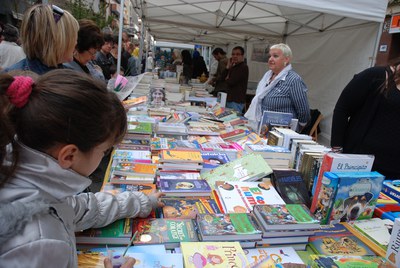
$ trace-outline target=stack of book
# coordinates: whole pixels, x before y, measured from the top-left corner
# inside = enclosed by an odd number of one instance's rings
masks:
[[[188,134],[186,125],[183,123],[172,123],[162,122],[158,122],[156,126],[156,131],[155,129],[156,134],[162,134],[173,135],[184,136]]]
[[[158,186],[161,192],[165,194],[165,196],[185,197],[196,196],[211,196],[211,189],[206,180],[188,180],[166,179],[160,179],[158,182]]]
[[[275,146],[259,144],[245,144],[245,150],[249,153],[260,154],[272,169],[288,169],[290,164],[291,158],[291,152],[289,149],[279,146]]]
[[[320,227],[319,221],[313,216],[305,205],[296,204],[276,205],[255,205],[253,211],[253,212],[261,226],[263,230],[263,238],[261,242],[256,245],[259,246],[289,246],[293,247],[297,250],[305,250],[307,244],[310,236],[312,236]]]
[[[174,149],[170,150],[161,150],[159,158],[159,168],[162,170],[193,170],[191,171],[201,170],[202,168],[203,159],[199,150],[185,150]]]

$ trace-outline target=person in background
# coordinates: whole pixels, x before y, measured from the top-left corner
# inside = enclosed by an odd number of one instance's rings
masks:
[[[111,55],[111,51],[113,47],[114,43],[114,40],[112,35],[108,34],[104,34],[103,39],[104,37],[104,43],[101,48],[99,52],[98,50],[95,57],[95,63],[99,66],[100,66],[103,72],[103,74],[106,80],[108,80],[111,78],[110,69],[111,66],[116,64],[114,57]]]
[[[175,72],[176,72],[176,66],[178,65],[182,65],[182,61],[181,52],[179,49],[174,49],[171,56],[171,62],[172,60],[170,67],[170,71]]]
[[[292,113],[293,118],[297,118],[299,122],[300,130],[307,124],[310,119],[310,110],[307,95],[307,88],[303,80],[292,68],[291,62],[292,58],[292,52],[290,48],[287,44],[280,43],[272,46],[269,51],[270,56],[268,62],[269,71],[266,72],[258,84],[255,95],[245,116],[249,121],[250,126],[256,130],[258,127],[264,110],[279,112]]]
[[[211,93],[215,96],[217,96],[218,92],[226,92],[227,88],[226,79],[225,81],[226,75],[225,71],[228,63],[228,59],[226,56],[226,52],[221,48],[218,47],[213,50],[212,54],[214,58],[218,61],[218,65],[217,70],[210,84],[214,87],[214,89]]]
[[[77,21],[69,12],[54,5],[39,4],[33,6],[26,11],[23,18],[21,26],[21,40],[23,49],[26,55],[26,58],[5,69],[5,73],[12,70],[29,70],[41,75],[51,70],[63,68],[62,63],[73,61],[73,54],[77,41],[77,34],[79,29],[79,25]]]
[[[103,36],[100,29],[92,20],[83,19],[79,21],[80,28],[78,32],[78,38],[75,52],[73,61],[64,64],[65,67],[71,69],[89,74],[90,75],[103,81],[105,80],[104,76],[100,67],[93,64],[92,60],[94,60],[97,52],[102,46],[104,42]]]
[[[149,50],[148,55],[146,62],[146,71],[151,73],[154,68],[154,60],[152,51],[150,51]]]
[[[131,76],[135,76],[139,74],[138,69],[138,60],[136,57],[132,56],[128,59],[128,72],[130,72],[126,75]],[[131,54],[135,48],[135,47],[133,43],[129,43],[129,44],[127,52]]]
[[[400,59],[396,58],[388,66],[384,67],[378,66],[367,69],[354,76],[352,80],[348,83],[342,92],[335,106],[333,114],[331,136],[331,144],[333,151],[346,153],[361,154],[373,154],[375,157],[372,170],[377,171],[384,175],[388,179],[400,179],[400,170],[397,165],[400,163],[400,157],[398,153],[400,146],[400,126],[396,123],[400,117]]]
[[[103,227],[119,219],[130,217],[147,217],[154,208],[162,205],[158,199],[162,194],[158,193],[147,195],[140,192],[126,192],[116,195],[105,193],[81,193],[92,182],[87,177],[98,165],[103,156],[125,135],[127,124],[124,107],[114,93],[107,91],[105,84],[82,73],[71,70],[54,70],[40,76],[35,83],[30,77],[4,74],[0,75],[0,102],[2,109],[0,115],[0,124],[2,128],[0,135],[0,220],[0,262],[2,267],[77,267],[75,232],[94,227]]]
[[[17,43],[19,36],[19,32],[17,28],[10,24],[5,24],[2,33],[3,40],[0,44],[0,71],[20,61],[26,57],[26,56],[23,50]]]
[[[196,78],[201,77],[201,75],[204,73],[207,77],[208,73],[208,72],[206,64],[203,57],[200,54],[197,50],[193,52],[193,71],[192,78]]]
[[[182,58],[182,62],[183,68],[182,74],[184,78],[183,84],[188,84],[189,80],[192,78],[193,68],[193,61],[190,52],[187,50],[182,50],[181,54]]]
[[[227,85],[227,100],[226,107],[234,110],[241,114],[245,106],[247,87],[249,72],[248,66],[244,61],[244,49],[239,46],[232,48],[232,56],[229,60],[224,73],[223,76],[226,76],[225,80]]]

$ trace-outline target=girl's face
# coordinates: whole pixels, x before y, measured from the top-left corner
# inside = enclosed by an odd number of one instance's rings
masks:
[[[106,141],[93,148],[92,150],[86,153],[80,152],[81,151],[78,152],[76,161],[72,164],[71,169],[83,176],[89,176],[98,166],[103,157],[108,153],[113,144],[109,141]]]
[[[152,97],[154,102],[157,103],[162,103],[163,99],[163,93],[159,90],[155,90],[157,91],[153,92]]]

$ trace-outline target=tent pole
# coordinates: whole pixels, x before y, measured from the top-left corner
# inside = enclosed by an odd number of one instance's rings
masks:
[[[379,23],[379,29],[376,37],[374,49],[372,57],[370,63],[370,67],[374,66],[376,61],[377,54],[379,47],[380,40],[382,32],[383,26],[383,22]]]
[[[118,50],[117,69],[117,74],[119,74],[120,73],[121,65],[122,44],[122,36],[123,24],[124,6],[124,0],[121,0],[120,3],[120,12],[119,23],[119,27],[118,46]],[[125,69],[124,71],[126,71]]]

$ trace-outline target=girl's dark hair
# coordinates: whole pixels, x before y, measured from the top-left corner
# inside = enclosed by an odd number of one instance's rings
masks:
[[[115,94],[107,91],[106,86],[103,82],[97,81],[83,73],[71,70],[63,69],[51,71],[40,77],[32,86],[32,92],[26,105],[21,108],[12,107],[11,109],[4,109],[5,106],[1,103],[1,124],[2,130],[0,134],[1,146],[0,150],[2,159],[7,153],[7,144],[12,144],[15,133],[19,141],[36,150],[43,152],[58,144],[74,144],[83,152],[88,152],[96,146],[108,140],[117,144],[125,134],[127,124],[125,110]],[[10,75],[4,74],[0,76],[0,96],[5,105],[9,104],[8,99],[5,94],[13,79]],[[4,182],[13,173],[7,173],[0,183]],[[10,168],[3,166],[5,162],[1,161],[1,170]]]
[[[400,82],[400,74],[399,70],[397,70],[400,66],[400,56],[389,61],[387,66],[386,69],[388,76],[387,80],[385,80],[381,87],[380,92],[386,96],[387,96],[388,92],[394,87],[396,87],[396,84]],[[394,67],[394,71],[391,70],[391,67]]]
[[[80,27],[78,33],[78,38],[76,48],[79,53],[82,53],[92,48],[93,48],[97,50],[101,48],[101,47],[104,43],[103,35],[101,32],[100,28],[91,20],[86,19],[82,19],[78,22]]]

